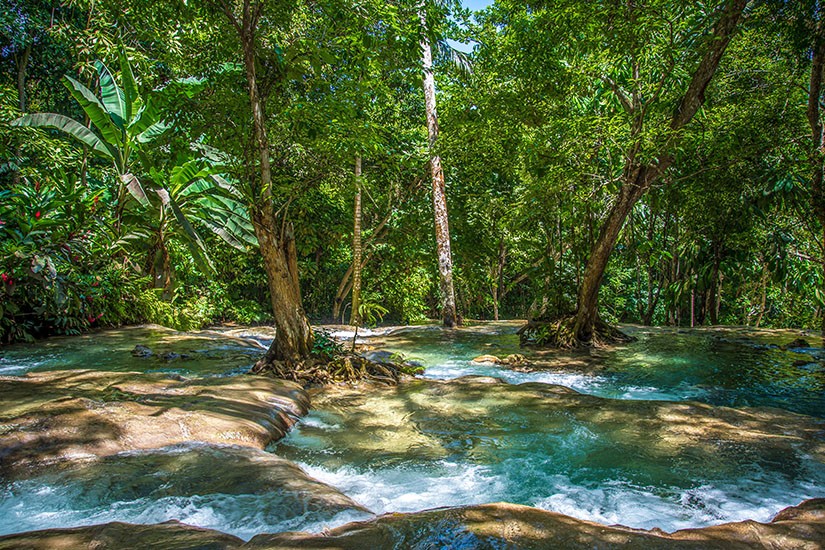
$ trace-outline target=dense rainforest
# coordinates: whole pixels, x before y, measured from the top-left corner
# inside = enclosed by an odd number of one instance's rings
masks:
[[[306,356],[313,343],[310,321],[361,323],[510,318],[566,319],[572,339],[589,342],[604,322],[686,326],[722,324],[819,329],[824,323],[825,216],[823,111],[825,107],[825,7],[817,0],[499,1],[476,13],[451,0],[139,0],[1,0],[0,16],[0,342],[10,342],[146,321],[186,330],[228,320],[243,324],[274,322],[279,332],[268,359],[288,362]]]

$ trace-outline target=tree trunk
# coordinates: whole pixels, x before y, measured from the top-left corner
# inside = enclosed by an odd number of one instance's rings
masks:
[[[611,254],[626,219],[639,199],[645,194],[652,184],[673,162],[670,153],[679,132],[693,117],[704,102],[704,93],[711,80],[732,37],[747,0],[728,0],[721,17],[714,28],[708,50],[695,71],[670,125],[672,136],[662,148],[654,161],[647,165],[636,165],[635,154],[631,153],[628,157],[619,194],[609,212],[591,252],[579,290],[577,311],[574,324],[575,337],[582,343],[591,343],[598,313],[598,294],[602,279]],[[633,109],[634,123],[641,132],[643,112],[638,110],[638,106],[629,106]]]
[[[362,241],[361,237],[362,207],[361,181],[362,171],[362,160],[360,155],[357,155],[355,161],[354,173],[356,190],[354,202],[354,222],[353,245],[353,265],[352,304],[350,321],[350,325],[360,326],[361,322],[360,308],[361,302],[361,290]]]
[[[21,113],[25,113],[27,108],[27,95],[26,91],[27,69],[32,49],[33,37],[29,36],[26,46],[21,53],[19,59],[16,59],[17,63],[17,79],[18,105]]]
[[[260,249],[267,275],[267,279],[275,322],[276,332],[275,339],[263,360],[264,364],[279,361],[289,364],[296,364],[309,356],[312,348],[313,338],[312,331],[302,306],[300,292],[296,282],[294,269],[297,264],[295,253],[294,240],[290,231],[280,240],[262,220],[260,212],[254,212],[253,217],[255,232],[260,245]]]
[[[451,247],[444,176],[440,155],[435,154],[435,146],[439,132],[436,108],[435,84],[432,66],[432,49],[427,33],[426,10],[423,1],[418,4],[418,12],[422,33],[420,44],[422,53],[423,83],[430,154],[430,170],[432,178],[432,188],[434,211],[436,241],[442,303],[442,316],[444,327],[454,327],[458,321],[452,269]]]
[[[761,324],[766,308],[767,290],[767,286],[769,275],[767,264],[763,264],[763,270],[760,285],[760,306],[758,315],[755,324],[755,328],[759,328]]]
[[[17,67],[17,78],[18,106],[21,114],[26,112],[27,108],[27,95],[26,91],[27,69],[32,49],[33,37],[29,35],[27,44],[19,58],[15,55]],[[13,181],[15,185],[20,184],[20,171],[16,168],[13,174]],[[19,144],[16,148],[15,153],[18,163],[22,153],[22,148]]]
[[[626,178],[597,238],[587,263],[580,287],[578,297],[577,313],[574,326],[575,335],[579,341],[585,343],[592,341],[594,327],[597,319],[598,295],[602,278],[611,254],[625,221],[637,202],[660,173],[670,165],[670,158],[663,155],[660,166],[651,166],[637,167],[630,170],[631,176]]]
[[[337,322],[342,313],[341,309],[345,299],[352,289],[353,285],[352,279],[353,271],[353,264],[351,264],[347,270],[339,283],[333,303],[332,318]],[[393,209],[391,204],[387,213],[374,230],[371,237],[367,239],[366,243],[362,243],[362,257],[364,250],[377,240],[379,240],[386,236],[389,226],[387,225],[392,216]],[[372,253],[368,253],[362,260],[360,264],[362,271],[372,257]]]
[[[265,107],[258,88],[256,70],[255,37],[263,3],[244,0],[240,18],[236,17],[231,5],[223,2],[224,12],[237,31],[241,41],[256,145],[259,158],[260,186],[255,191],[255,200],[249,209],[266,272],[275,322],[276,337],[259,367],[278,360],[292,366],[308,357],[312,349],[313,334],[302,305],[297,269],[297,258],[292,227],[283,220],[279,224],[274,211],[270,157],[270,148],[265,126],[266,120]]]
[[[811,129],[812,144],[811,151],[811,166],[812,170],[811,189],[811,201],[815,213],[823,232],[820,236],[820,241],[822,264],[820,268],[825,278],[825,135],[820,107],[823,94],[823,71],[825,71],[825,16],[822,5],[817,5],[816,22],[813,39],[813,48],[810,83],[806,113]],[[822,336],[825,340],[825,316],[823,316],[821,327]]]

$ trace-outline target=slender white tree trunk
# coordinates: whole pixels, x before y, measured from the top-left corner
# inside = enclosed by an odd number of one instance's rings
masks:
[[[361,233],[362,211],[361,177],[362,175],[362,159],[360,155],[356,155],[354,171],[356,191],[354,202],[354,222],[353,245],[353,272],[352,303],[350,324],[357,326],[361,323],[360,309],[361,299],[361,271],[363,250],[362,245]]]
[[[444,175],[440,156],[434,153],[434,148],[438,135],[438,125],[436,107],[435,84],[432,66],[432,49],[427,34],[426,7],[421,1],[417,7],[422,30],[421,46],[423,70],[423,82],[430,153],[430,169],[432,177],[432,193],[434,209],[435,231],[442,302],[442,317],[444,326],[453,327],[457,322],[456,302],[453,281],[450,237]]]

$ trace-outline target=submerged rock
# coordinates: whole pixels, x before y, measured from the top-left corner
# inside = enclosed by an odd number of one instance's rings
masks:
[[[790,549],[820,550],[825,539],[825,514],[822,510],[824,500],[804,502],[798,509],[787,510],[771,523],[765,524],[750,521],[726,524],[700,529],[683,530],[668,534],[658,530],[646,531],[617,526],[607,526],[529,507],[503,503],[457,508],[440,509],[410,514],[390,514],[369,522],[355,523],[331,530],[322,536],[297,533],[286,533],[278,535],[259,535],[250,541],[247,548],[326,548],[330,549],[393,548],[482,548],[487,549],[508,548],[531,549],[561,548],[568,549],[612,549],[616,548],[657,549]]]
[[[24,548],[35,550],[61,547],[107,549],[160,547],[165,548],[254,549],[258,550],[302,548],[329,549],[395,549],[463,548],[484,549],[512,548],[527,549],[563,548],[572,550],[597,548],[601,550],[633,548],[645,550],[662,549],[726,550],[779,549],[820,550],[825,539],[825,500],[819,498],[785,510],[769,523],[745,522],[729,523],[701,529],[682,530],[669,534],[659,530],[639,530],[618,526],[607,526],[529,507],[503,503],[431,510],[412,514],[389,514],[368,522],[351,523],[318,535],[303,533],[286,533],[256,536],[245,545],[241,540],[218,532],[199,529],[173,522],[151,526],[143,526],[118,523],[74,529],[42,531],[0,538],[0,550]]]
[[[134,357],[145,358],[149,357],[153,355],[153,351],[149,347],[144,345],[138,344],[133,349],[130,354]]]
[[[309,403],[307,394],[296,384],[258,376],[189,380],[158,374],[120,373],[89,371],[64,371],[31,374],[21,377],[0,377],[0,411],[2,438],[0,442],[1,470],[7,475],[26,468],[65,460],[110,455],[129,450],[147,449],[194,441],[227,445],[233,444],[261,448],[282,437],[300,416],[306,413]]]
[[[726,479],[742,475],[742,467],[778,469],[786,466],[793,475],[793,466],[809,460],[825,465],[825,420],[769,408],[736,409],[693,402],[648,401],[607,399],[579,393],[563,386],[535,382],[512,385],[495,378],[468,376],[449,381],[419,379],[369,392],[347,387],[328,387],[313,394],[313,407],[319,411],[341,411],[334,420],[344,429],[329,430],[300,425],[300,433],[318,438],[311,451],[291,448],[289,439],[280,445],[277,452],[290,459],[293,452],[304,461],[309,456],[324,463],[333,457],[326,449],[333,449],[350,463],[374,463],[428,460],[467,454],[475,462],[496,464],[505,459],[507,450],[495,441],[528,441],[532,452],[545,453],[548,459],[568,464],[564,449],[573,444],[580,450],[574,455],[584,468],[602,467],[637,479],[642,485],[653,482],[679,484],[689,472],[704,480],[711,474]],[[672,462],[679,468],[665,467]]]
[[[810,344],[805,340],[801,338],[797,338],[785,345],[780,348],[784,350],[799,348],[809,348]]]
[[[189,444],[148,451],[130,452],[54,468],[35,478],[10,482],[0,492],[0,534],[39,529],[105,521],[159,522],[174,519],[204,527],[215,528],[247,539],[258,533],[300,529],[311,531],[330,522],[339,525],[347,521],[370,518],[374,515],[334,488],[310,477],[296,464],[267,452],[243,447],[220,447],[201,444]]]
[[[501,365],[505,365],[513,367],[527,367],[531,365],[531,362],[527,360],[525,356],[520,354],[510,354],[503,358],[493,355],[485,355],[479,356],[473,359],[472,362],[477,363],[491,363]]]

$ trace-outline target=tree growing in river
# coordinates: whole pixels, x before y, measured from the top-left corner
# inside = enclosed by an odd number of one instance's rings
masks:
[[[617,109],[611,116],[611,139],[620,138],[619,145],[596,145],[594,154],[599,157],[609,154],[601,151],[619,146],[623,160],[609,177],[616,189],[591,249],[578,290],[576,314],[558,325],[557,344],[567,346],[617,336],[598,317],[599,290],[612,252],[627,218],[637,203],[673,164],[683,130],[704,103],[706,91],[733,36],[748,0],[727,0],[717,9],[707,11],[697,6],[689,8],[669,2],[614,4],[595,2],[584,7],[578,2],[550,8],[534,17],[531,32],[538,32],[538,24],[548,24],[565,34],[553,37],[550,47],[560,71],[566,73],[581,101],[594,93],[603,105]],[[568,41],[569,29],[575,29],[580,37],[578,41]],[[612,93],[613,99],[605,101],[605,93]]]

